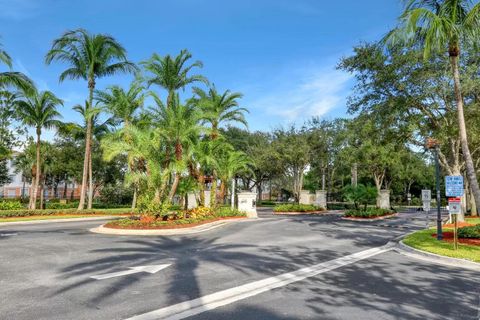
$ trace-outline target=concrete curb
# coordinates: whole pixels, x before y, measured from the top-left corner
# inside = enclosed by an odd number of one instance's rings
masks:
[[[375,218],[369,218],[361,219],[355,218],[343,217],[341,218],[342,220],[358,222],[372,222],[384,220],[397,217],[398,215],[398,213],[396,213],[391,215]]]
[[[0,227],[4,226],[17,225],[28,225],[35,224],[54,223],[75,222],[79,222],[105,220],[111,220],[115,219],[122,218],[122,216],[102,216],[102,217],[80,218],[76,218],[54,219],[37,220],[25,221],[20,221],[4,222],[0,222]]]
[[[238,218],[240,219],[232,219],[216,221],[188,228],[166,229],[149,230],[143,229],[121,229],[107,228],[102,225],[96,228],[89,229],[91,232],[95,233],[113,235],[123,235],[130,236],[128,235],[143,236],[157,236],[180,235],[184,235],[195,234],[211,230],[236,222],[254,221],[258,219]]]
[[[440,264],[454,267],[467,269],[475,271],[480,271],[480,263],[475,262],[463,259],[449,257],[443,256],[437,254],[431,253],[408,246],[400,240],[394,250],[401,254],[414,258]]]

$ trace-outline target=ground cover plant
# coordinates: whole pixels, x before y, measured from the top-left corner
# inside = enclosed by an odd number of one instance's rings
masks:
[[[161,215],[150,215],[134,216],[127,218],[113,221],[106,224],[105,226],[110,228],[133,229],[154,229],[169,228],[188,227],[192,226],[224,219],[235,218],[241,218],[246,216],[246,214],[236,209],[233,209],[229,207],[219,207],[214,209],[205,207],[199,207],[189,210],[169,210]]]
[[[281,205],[276,205],[273,210],[275,212],[309,212],[320,211],[324,211],[325,209],[314,205],[300,204],[279,204]]]
[[[368,208],[360,210],[355,209],[347,210],[344,215],[345,217],[356,218],[374,218],[386,216],[391,215],[395,213],[394,211],[389,209],[371,208]]]
[[[90,209],[92,210],[61,209],[32,210],[23,209],[17,210],[4,210],[0,211],[0,218],[12,218],[21,217],[44,216],[51,216],[74,215],[115,215],[130,214],[131,211],[129,209],[121,208],[117,208],[113,209]]]

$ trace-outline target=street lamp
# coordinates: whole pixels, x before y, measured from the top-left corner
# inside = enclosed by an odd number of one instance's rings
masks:
[[[436,182],[436,191],[437,213],[437,240],[443,240],[442,226],[441,207],[440,184],[440,170],[438,153],[439,151],[439,144],[438,140],[432,138],[428,138],[426,145],[427,148],[433,151],[434,156],[435,160]]]

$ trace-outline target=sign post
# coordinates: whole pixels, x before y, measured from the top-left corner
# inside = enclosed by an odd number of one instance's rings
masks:
[[[450,219],[454,224],[454,250],[458,250],[458,216],[461,212],[462,211],[461,204],[461,199],[459,198],[450,198],[449,201],[449,213],[451,218]]]
[[[428,230],[429,226],[429,213],[431,209],[431,190],[422,190],[421,196],[423,205],[423,211],[426,212],[426,227]]]

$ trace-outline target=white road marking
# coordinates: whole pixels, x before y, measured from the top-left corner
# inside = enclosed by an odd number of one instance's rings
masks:
[[[4,233],[0,234],[1,237],[15,236],[19,234],[17,233]]]
[[[369,249],[309,267],[303,268],[295,271],[264,279],[221,291],[198,298],[173,305],[142,314],[126,319],[127,320],[180,320],[195,315],[251,297],[267,291],[309,278],[356,262],[389,251],[393,249],[393,245],[387,245],[385,246]]]
[[[90,278],[97,279],[95,280],[100,280],[123,276],[133,274],[144,272],[148,273],[153,274],[157,272],[170,266],[172,264],[163,264],[161,265],[140,266],[134,267],[130,267],[129,270],[122,271],[91,276]]]

